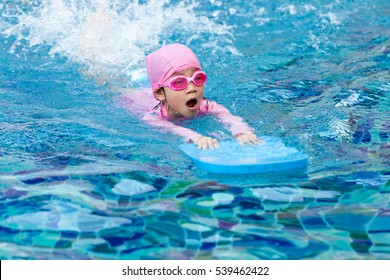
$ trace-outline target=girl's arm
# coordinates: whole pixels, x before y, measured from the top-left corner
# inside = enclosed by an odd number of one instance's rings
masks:
[[[152,112],[145,115],[142,119],[150,125],[163,129],[163,130],[182,137],[188,142],[191,142],[198,146],[198,149],[205,149],[209,148],[214,149],[219,147],[217,140],[210,137],[206,137],[190,129],[186,128],[176,125],[169,121],[160,117],[156,112]]]
[[[258,139],[254,133],[254,129],[244,122],[242,118],[237,116],[232,115],[225,107],[213,101],[207,100],[208,112],[218,117],[223,124],[229,129],[234,137],[242,144],[246,143],[253,144],[261,143],[262,141]]]
[[[120,106],[139,117],[148,124],[179,136],[183,137],[186,141],[191,142],[198,146],[199,149],[205,149],[209,148],[211,149],[218,148],[218,142],[214,139],[210,137],[205,137],[192,130],[174,124],[161,116],[158,110],[154,110],[150,111],[150,107],[158,105],[157,101],[151,93],[149,88],[146,90],[134,90],[130,93],[123,92],[123,95],[115,98],[116,103]]]

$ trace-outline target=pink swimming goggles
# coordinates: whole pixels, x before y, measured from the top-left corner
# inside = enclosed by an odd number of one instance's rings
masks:
[[[175,76],[170,79],[167,83],[160,83],[159,82],[158,87],[168,87],[175,91],[178,91],[183,90],[188,86],[190,82],[193,82],[195,86],[200,86],[204,85],[207,79],[207,76],[205,72],[201,71],[197,71],[189,78],[185,76],[181,75]]]

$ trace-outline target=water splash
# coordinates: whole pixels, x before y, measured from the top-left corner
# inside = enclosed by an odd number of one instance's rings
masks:
[[[40,1],[20,1],[15,4],[6,3],[1,5],[2,17],[6,18],[7,23],[0,25],[0,32],[8,38],[14,37],[15,39],[8,52],[16,53],[22,44],[27,50],[34,46],[49,45],[50,49],[49,54],[53,56],[58,54],[87,67],[91,73],[98,72],[102,75],[131,76],[135,79],[139,78],[139,69],[144,69],[144,59],[147,54],[164,44],[172,41],[201,46],[208,44],[210,38],[218,44],[226,45],[226,38],[231,38],[231,28],[222,22],[217,22],[197,10],[199,3],[193,0],[185,1],[158,0],[142,1],[125,1],[103,0],[96,1],[84,0],[44,0]]]

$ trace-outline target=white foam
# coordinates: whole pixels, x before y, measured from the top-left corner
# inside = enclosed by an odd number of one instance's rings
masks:
[[[328,20],[331,25],[341,25],[342,23],[341,19],[334,13],[333,12],[329,12],[324,14],[322,13],[319,14],[320,16],[321,17]]]
[[[82,0],[48,0],[35,7],[31,7],[33,11],[16,15],[18,23],[11,26],[5,24],[0,27],[1,32],[7,36],[16,36],[17,39],[10,51],[15,51],[17,45],[23,40],[27,40],[29,47],[37,45],[51,45],[51,55],[59,54],[68,58],[72,61],[88,66],[90,70],[98,72],[104,75],[123,75],[129,76],[144,68],[144,59],[146,55],[179,34],[181,43],[189,44],[193,41],[200,42],[200,45],[207,44],[211,39],[220,40],[225,45],[224,36],[231,38],[230,27],[206,15],[199,14],[198,1],[177,1],[164,0],[134,1],[100,0],[94,1]]]
[[[296,6],[295,6],[291,4],[290,5],[286,5],[282,6],[277,9],[278,10],[282,12],[287,12],[291,15],[293,15],[297,14],[297,10]]]

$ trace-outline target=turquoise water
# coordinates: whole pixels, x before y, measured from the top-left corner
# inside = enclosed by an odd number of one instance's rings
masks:
[[[390,78],[390,4],[386,1],[324,1],[112,1],[38,0],[34,1],[1,1],[0,6],[0,245],[0,259],[390,259],[390,120],[389,116]],[[308,155],[310,163],[306,173],[294,173],[230,176],[210,174],[197,168],[177,147],[183,142],[173,135],[163,133],[145,125],[115,102],[120,87],[138,88],[146,85],[144,56],[164,43],[181,42],[192,48],[198,55],[208,76],[206,96],[224,105],[233,113],[241,116],[261,135],[280,137],[286,145],[294,147]],[[230,135],[211,118],[201,118],[182,124],[223,140],[230,140]],[[104,11],[105,16],[88,27],[93,41],[87,48],[82,44],[88,16]]]

